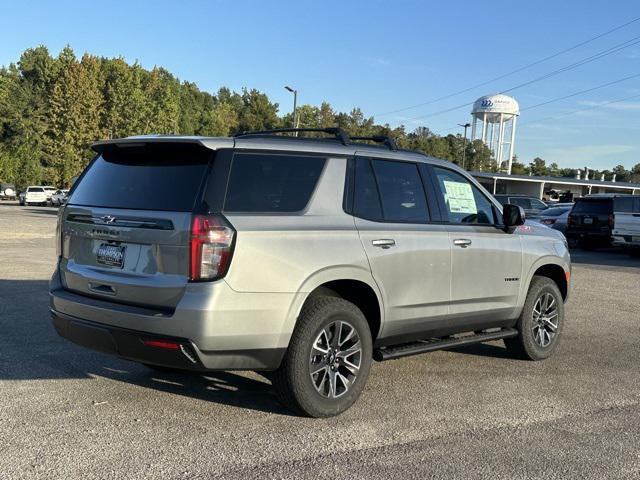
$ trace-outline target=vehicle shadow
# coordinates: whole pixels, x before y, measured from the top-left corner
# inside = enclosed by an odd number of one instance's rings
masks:
[[[469,355],[515,360],[516,359],[512,354],[507,351],[506,347],[487,343],[480,343],[467,346],[448,349],[447,350],[452,352]]]
[[[204,374],[185,372],[159,372],[139,364],[90,350],[72,343],[58,336],[50,321],[48,302],[48,282],[43,280],[12,280],[0,279],[0,373],[0,382],[7,380],[13,381],[59,379],[92,379],[102,377],[162,392],[248,409],[286,415],[291,414],[277,402],[270,383],[262,376],[252,372],[216,372]]]
[[[631,268],[640,268],[640,258],[631,256],[624,249],[620,248],[611,247],[591,250],[579,249],[571,250],[571,259],[573,264],[580,265],[590,265],[616,267]]]
[[[56,216],[58,213],[58,207],[39,207],[41,208],[33,207],[25,207],[24,211],[31,214],[44,215],[51,215]]]

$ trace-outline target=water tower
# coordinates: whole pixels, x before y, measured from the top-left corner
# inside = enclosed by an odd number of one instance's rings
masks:
[[[480,139],[490,147],[499,170],[511,173],[517,118],[519,114],[519,106],[516,100],[509,96],[501,94],[496,94],[481,97],[474,102],[472,112],[473,118],[471,140]]]

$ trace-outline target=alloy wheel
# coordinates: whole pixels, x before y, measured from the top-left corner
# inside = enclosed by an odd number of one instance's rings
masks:
[[[558,329],[559,316],[557,303],[555,298],[551,293],[545,292],[539,296],[534,305],[532,316],[532,328],[535,341],[537,345],[544,348],[549,346]]]
[[[359,335],[355,328],[349,323],[338,319],[324,327],[317,336],[312,347],[310,357],[310,373],[313,385],[319,394],[327,398],[337,398],[345,394],[354,383],[359,373],[362,359],[362,347]]]

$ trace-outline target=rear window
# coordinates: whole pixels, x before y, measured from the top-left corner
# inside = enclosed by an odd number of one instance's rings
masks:
[[[612,213],[612,204],[611,200],[607,199],[600,200],[577,200],[573,208],[572,213],[577,214],[608,214]]]
[[[559,216],[565,213],[570,210],[570,207],[551,207],[553,208],[549,208],[544,211],[544,216],[547,217],[554,217]]]
[[[72,204],[100,207],[174,211],[192,211],[212,156],[212,152],[196,145],[182,144],[152,144],[139,147],[116,148],[102,153],[93,163],[76,186],[72,194]]]
[[[518,206],[522,207],[524,209],[531,209],[532,207],[530,199],[522,197],[510,197],[509,203]]]
[[[317,183],[325,163],[326,159],[322,157],[275,154],[264,154],[243,153],[234,155],[228,184],[224,210],[228,212],[257,213],[277,212],[284,213],[298,212],[304,209],[308,203]]]
[[[40,193],[44,192],[44,189],[40,187],[33,187],[26,190],[29,192],[40,192]]]
[[[615,211],[625,213],[640,213],[640,197],[616,197],[614,203],[615,201]]]

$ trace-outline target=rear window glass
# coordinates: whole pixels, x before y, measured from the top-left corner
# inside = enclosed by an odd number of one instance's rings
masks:
[[[321,157],[288,155],[258,154],[236,154],[233,159],[226,197],[224,210],[228,212],[244,212],[248,213],[275,212],[289,213],[298,212],[304,209],[309,201],[317,183],[325,163],[326,159]]]
[[[376,182],[370,162],[368,159],[357,158],[356,163],[355,171],[354,200],[354,212],[356,216],[367,219],[374,220],[381,220],[383,217],[381,204]]]
[[[532,207],[531,202],[528,198],[520,197],[510,197],[509,202],[511,204],[522,207],[524,209],[531,209]]]
[[[382,203],[382,210],[385,221],[396,222],[426,222],[428,218],[426,199],[420,175],[416,164],[404,162],[381,160],[373,160],[372,163]]]
[[[99,207],[175,211],[192,211],[213,153],[196,145],[186,145],[156,144],[139,147],[117,148],[102,153],[91,165],[73,191],[71,199],[73,204]]]
[[[640,213],[640,197],[617,197],[615,200],[615,212],[632,213]]]
[[[35,187],[31,188],[28,188],[28,192],[44,192],[44,189],[40,187]]]
[[[584,214],[608,214],[612,213],[612,204],[611,200],[604,199],[602,200],[578,200],[573,208],[572,213]]]
[[[565,213],[570,210],[570,207],[551,207],[553,208],[549,208],[544,211],[543,215],[547,217],[554,217],[559,216]]]

